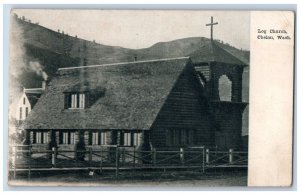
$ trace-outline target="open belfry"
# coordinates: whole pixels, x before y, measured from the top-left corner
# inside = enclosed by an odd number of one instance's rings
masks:
[[[219,46],[213,39],[213,26],[219,24],[213,21],[213,17],[211,17],[211,23],[205,25],[211,27],[211,40],[210,44],[205,45],[195,52],[190,55],[193,64],[205,89],[205,93],[209,101],[210,109],[212,113],[215,127],[216,128],[215,137],[216,146],[221,149],[240,148],[241,144],[242,126],[243,113],[248,103],[242,101],[242,78],[244,69],[247,65],[243,62]]]

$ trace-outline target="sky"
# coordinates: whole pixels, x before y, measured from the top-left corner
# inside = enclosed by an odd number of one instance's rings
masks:
[[[98,43],[113,46],[119,46],[134,49],[147,48],[158,42],[165,42],[188,37],[210,37],[210,28],[205,25],[210,22],[211,16],[214,16],[214,22],[219,22],[214,27],[214,39],[219,39],[238,48],[249,50],[250,44],[250,12],[246,11],[192,11],[148,10],[77,10],[33,9],[16,9],[11,12],[16,13],[19,17],[24,16],[29,19],[34,23],[38,22],[42,26],[56,31],[59,29],[72,36],[76,35],[80,38],[92,41],[94,40]]]

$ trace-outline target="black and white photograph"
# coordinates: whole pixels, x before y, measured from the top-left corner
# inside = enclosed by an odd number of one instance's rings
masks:
[[[154,10],[23,9],[12,9],[10,13],[9,34],[9,138],[8,181],[11,186],[108,186],[112,185],[135,186],[198,186],[206,187],[229,186],[247,186],[248,179],[249,127],[249,82],[251,66],[250,55],[250,11]],[[262,32],[261,39],[268,39]]]

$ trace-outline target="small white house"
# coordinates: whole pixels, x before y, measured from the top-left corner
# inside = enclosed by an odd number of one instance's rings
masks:
[[[44,91],[45,90],[46,82],[43,82],[42,84],[42,88],[27,88],[29,89],[24,88],[23,93],[18,102],[16,110],[16,114],[15,117],[17,121],[21,122],[25,120],[30,112],[33,108]]]

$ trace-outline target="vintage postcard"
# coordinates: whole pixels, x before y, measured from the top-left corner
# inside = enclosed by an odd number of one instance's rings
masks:
[[[262,12],[244,11],[132,10],[83,10],[61,9],[11,9],[9,39],[9,144],[8,181],[11,186],[146,186],[187,186],[202,187],[225,186],[290,186],[292,182],[293,88],[294,46],[294,13],[285,11],[268,11]]]

